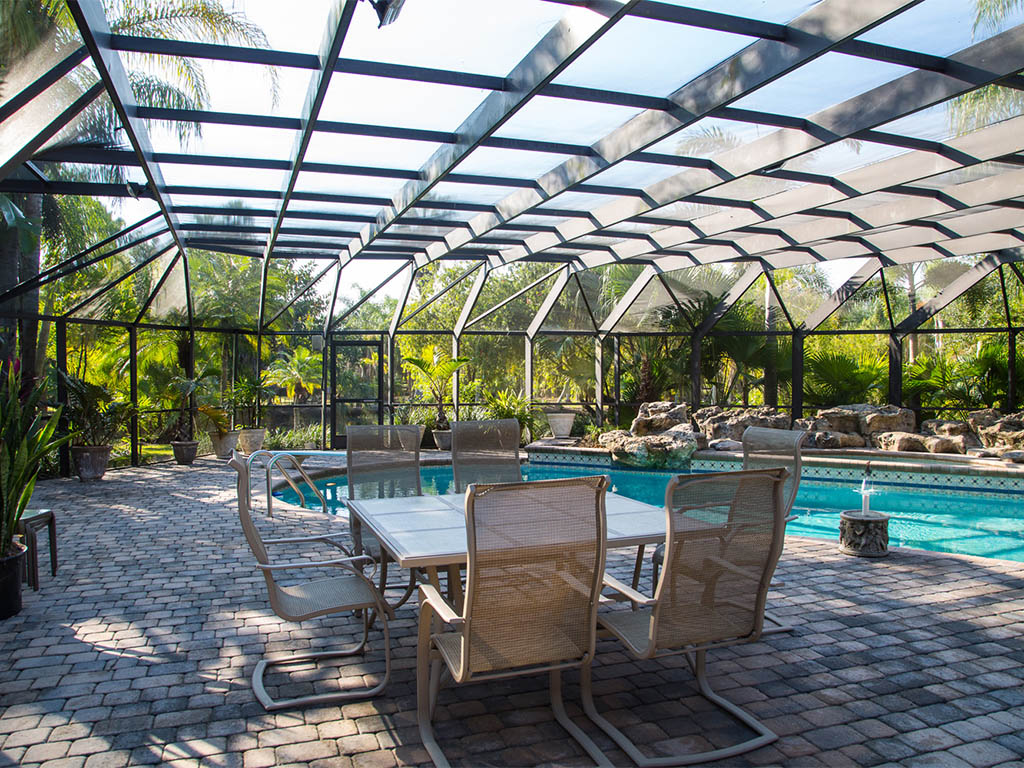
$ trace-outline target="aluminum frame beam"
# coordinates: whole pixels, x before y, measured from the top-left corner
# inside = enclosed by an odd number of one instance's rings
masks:
[[[505,78],[506,90],[491,93],[457,129],[458,144],[441,146],[421,168],[419,179],[408,182],[379,214],[376,222],[366,226],[360,235],[349,244],[348,251],[354,258],[410,208],[421,199],[482,141],[494,133],[538,92],[585,52],[639,0],[611,0],[617,8],[608,18],[595,13],[570,20],[563,18],[542,38]]]
[[[748,174],[769,168],[813,150],[960,94],[971,89],[962,81],[935,72],[915,71],[812,115],[807,122],[820,128],[814,132],[783,129],[736,149],[721,152],[711,158],[718,167],[728,170],[725,177],[710,171],[691,169],[648,186],[642,191],[651,203],[635,198],[617,201],[591,211],[592,221],[600,221],[600,226],[577,220],[560,225],[558,235],[535,235],[523,247],[510,249],[501,256],[502,262],[514,261],[558,243],[597,233],[601,228],[668,204],[687,200]],[[1023,25],[962,50],[954,57],[966,64],[985,63],[997,58],[1004,73],[1024,68],[1024,29]],[[663,248],[680,246],[701,235],[689,227],[673,227],[656,233]],[[612,247],[618,258],[632,258],[649,253],[654,249],[632,242]],[[755,223],[768,217],[751,213],[743,223]],[[845,196],[835,189],[836,202]]]
[[[761,39],[696,78],[669,96],[673,111],[646,110],[615,130],[593,145],[594,156],[568,161],[536,179],[536,188],[509,195],[497,204],[498,212],[479,216],[471,221],[471,231],[477,236],[579,184],[601,171],[686,127],[700,118],[834,48],[837,44],[869,29],[921,0],[825,0],[799,16],[787,26],[787,43]],[[467,243],[470,238],[461,230],[448,235],[446,248],[428,248],[420,258],[433,260]],[[545,247],[555,244],[560,238],[547,236]],[[493,265],[515,259],[503,257]]]
[[[1024,249],[1017,248],[990,254],[955,279],[938,294],[910,314],[893,329],[895,335],[902,338],[920,326],[974,286],[999,269],[1002,264],[1014,263],[1024,260]]]
[[[872,258],[844,283],[840,286],[805,319],[797,328],[802,331],[815,330],[837,311],[864,285],[882,270],[883,264],[876,258]]]

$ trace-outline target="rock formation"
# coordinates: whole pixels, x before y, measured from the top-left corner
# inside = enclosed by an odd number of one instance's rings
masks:
[[[599,444],[609,450],[613,461],[627,466],[666,469],[681,469],[687,467],[691,456],[698,448],[699,437],[689,424],[678,423],[661,432],[638,435],[626,430],[618,430],[600,435]]]

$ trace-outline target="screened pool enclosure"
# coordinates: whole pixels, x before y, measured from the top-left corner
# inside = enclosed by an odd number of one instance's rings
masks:
[[[132,3],[70,0],[35,16],[36,36],[0,63],[0,201],[17,209],[0,235],[0,313],[9,348],[40,373],[45,362],[110,387],[141,409],[124,436],[126,462],[146,461],[179,408],[172,382],[200,378],[192,405],[224,405],[239,422],[322,429],[328,445],[341,445],[346,423],[417,421],[431,397],[417,387],[402,360],[441,353],[469,359],[449,387],[450,409],[463,417],[503,390],[579,410],[599,426],[627,419],[642,400],[675,399],[698,405],[775,405],[797,416],[849,400],[900,403],[931,414],[988,406],[1016,411],[1024,285],[1024,4],[977,0],[493,0],[408,0],[393,5],[387,26],[366,0],[225,3],[247,26],[248,36],[178,34],[177,26],[126,22]],[[173,97],[164,86],[172,80],[203,86],[203,98]]]

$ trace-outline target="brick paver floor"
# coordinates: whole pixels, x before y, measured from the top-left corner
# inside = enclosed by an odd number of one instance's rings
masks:
[[[232,472],[220,462],[201,460],[192,468],[165,465],[112,472],[98,484],[61,480],[41,482],[33,505],[53,507],[58,513],[60,571],[51,579],[43,561],[41,591],[26,591],[23,613],[0,623],[0,764],[70,768],[157,764],[181,766],[391,766],[426,762],[415,725],[415,609],[407,604],[392,623],[395,670],[389,690],[375,700],[267,715],[254,699],[249,682],[255,661],[266,651],[340,645],[355,638],[356,623],[350,615],[292,625],[273,616],[238,525]],[[776,743],[728,764],[1024,766],[1024,572],[1018,563],[899,550],[880,561],[839,556],[831,542],[789,538],[778,576],[785,583],[770,595],[773,612],[797,624],[794,632],[769,636],[759,643],[710,653],[711,680],[723,694],[744,705],[782,736]],[[438,738],[454,763],[473,766],[586,765],[590,763],[550,716],[544,676],[501,682],[443,689],[436,714]],[[697,749],[744,736],[742,729],[700,700],[682,658],[635,663],[614,640],[601,641],[594,675],[599,708],[646,748]],[[340,522],[317,513],[277,510],[272,520],[256,515],[270,536],[338,529]],[[381,669],[380,634],[373,633],[371,654],[341,666],[342,685],[360,685]],[[297,674],[278,691],[286,695],[338,683],[330,669]],[[566,674],[569,711],[589,733],[595,730],[580,715],[576,672]],[[628,578],[633,552],[613,552],[611,572]],[[630,762],[601,734],[595,737],[618,765]]]

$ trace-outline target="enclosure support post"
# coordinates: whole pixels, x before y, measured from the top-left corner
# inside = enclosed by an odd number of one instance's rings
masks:
[[[691,388],[691,402],[690,411],[692,413],[700,409],[701,405],[701,348],[702,336],[696,333],[691,338],[690,366]]]
[[[196,338],[194,329],[190,327],[189,334],[189,343],[185,375],[190,380],[196,379],[195,360],[195,346]],[[197,397],[194,388],[189,397],[189,405],[188,403],[189,414],[188,431],[187,436],[190,441],[196,439],[195,432],[195,424],[197,404]],[[130,330],[135,331],[135,327]]]
[[[595,423],[599,428],[603,422],[603,409],[604,405],[603,386],[603,374],[604,370],[603,357],[603,339],[599,336],[595,336],[595,396],[596,410]]]
[[[456,420],[460,420],[460,385],[460,372],[456,371],[452,381],[452,387],[453,409]],[[452,339],[451,350],[452,359],[459,358],[459,343],[460,341],[458,336],[453,335]]]
[[[397,365],[396,356],[395,336],[389,334],[386,336],[387,344],[387,366],[388,374],[387,379],[388,383],[386,395],[386,401],[389,414],[389,424],[395,424],[395,418],[394,396],[395,388],[395,373]]]
[[[67,322],[59,319],[55,324],[55,349],[57,367],[60,372],[66,374],[68,370],[67,363]],[[59,450],[59,472],[62,477],[70,477],[70,452],[67,445],[63,445]],[[56,394],[58,402],[63,405],[67,406],[67,390],[63,378],[58,375],[57,380]],[[62,433],[67,433],[69,426],[65,406],[59,424],[59,428]]]
[[[231,429],[235,428],[237,417],[237,404],[234,395],[234,390],[237,383],[238,347],[238,334],[236,331],[232,336],[231,386],[229,397],[230,403]]]
[[[333,365],[333,356],[331,356],[332,344],[332,334],[329,332],[324,335],[322,354],[321,385],[321,448],[329,449],[327,429],[327,414],[328,404],[332,403],[333,408],[333,386],[329,395],[328,388],[329,364]]]
[[[1011,328],[1008,335],[1008,348],[1007,352],[1008,370],[1007,412],[1015,412],[1017,409],[1017,374],[1016,361],[1017,355],[1016,351],[1017,345],[1017,329]]]
[[[888,354],[888,403],[898,406],[902,406],[902,370],[903,358],[902,337],[896,334],[890,334]]]
[[[791,419],[794,421],[803,417],[804,364],[804,335],[800,330],[796,330],[792,336],[791,389]]]
[[[524,355],[525,359],[525,387],[527,400],[532,404],[534,399],[533,355],[533,339],[528,336],[525,339]]]
[[[131,466],[136,467],[140,465],[138,403],[138,367],[137,363],[138,343],[137,327],[129,327],[129,379],[130,399],[133,411],[129,424],[131,453]],[[186,371],[186,376],[191,377]]]
[[[614,387],[615,409],[615,424],[617,428],[620,427],[621,411],[621,369],[620,336],[613,336],[614,365]]]

